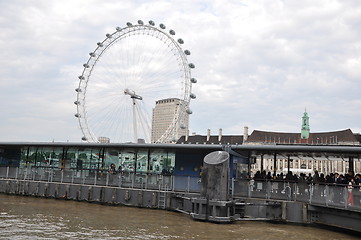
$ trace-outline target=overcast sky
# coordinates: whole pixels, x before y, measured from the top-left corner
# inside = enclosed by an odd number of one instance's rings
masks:
[[[184,46],[193,53],[188,60],[196,65],[191,75],[199,80],[192,90],[198,96],[191,104],[190,131],[205,135],[208,128],[216,135],[221,127],[224,134],[243,134],[243,127],[248,126],[250,131],[259,130],[290,132],[300,132],[302,115],[306,107],[310,120],[311,132],[335,131],[349,128],[356,133],[361,131],[361,3],[355,0],[251,0],[221,0],[207,1],[187,0],[175,1],[155,0],[151,1],[133,0],[13,0],[9,1],[1,0],[0,5],[0,141],[80,141],[82,134],[77,120],[74,116],[76,95],[74,89],[78,86],[79,76],[83,69],[82,64],[87,61],[89,52],[96,48],[96,42],[102,41],[108,32],[114,32],[116,26],[124,27],[127,21],[135,23],[139,19],[147,22],[152,19],[156,24],[163,23],[173,29],[185,42]]]

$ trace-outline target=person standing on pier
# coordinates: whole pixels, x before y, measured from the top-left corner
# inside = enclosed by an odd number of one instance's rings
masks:
[[[351,178],[348,184],[348,204],[349,206],[353,206],[354,205],[353,190],[353,185],[355,185],[355,182],[353,178]]]

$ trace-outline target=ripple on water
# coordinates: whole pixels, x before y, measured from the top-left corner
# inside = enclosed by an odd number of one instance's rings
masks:
[[[260,222],[238,222],[234,224],[214,224],[203,222],[192,221],[189,216],[172,212],[125,207],[115,207],[79,202],[4,195],[0,195],[0,239],[7,239],[84,239],[119,239],[132,240],[155,239],[174,239],[178,240],[199,239],[233,239],[276,239],[280,240],[291,239],[325,240],[334,239],[358,239],[358,238],[340,233],[315,228],[281,224],[275,224]]]

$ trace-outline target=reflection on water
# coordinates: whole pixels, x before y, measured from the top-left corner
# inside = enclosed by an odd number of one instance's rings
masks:
[[[292,225],[257,222],[239,222],[232,224],[215,224],[194,221],[187,215],[173,212],[117,206],[107,206],[82,202],[27,197],[0,195],[0,239],[7,239],[133,239],[251,239],[315,239],[319,240],[326,239],[359,239],[355,237],[322,229]]]

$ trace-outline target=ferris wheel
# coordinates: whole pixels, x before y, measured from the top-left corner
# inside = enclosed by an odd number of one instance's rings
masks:
[[[77,94],[77,99],[74,103],[77,107],[76,116],[83,134],[82,140],[89,142],[115,142],[119,143],[132,142],[137,143],[139,138],[147,142],[171,142],[177,139],[182,129],[186,129],[188,125],[188,115],[192,113],[189,107],[191,99],[197,98],[192,92],[192,84],[198,81],[191,77],[191,69],[195,67],[193,63],[188,63],[187,56],[191,54],[189,50],[184,50],[180,47],[185,42],[180,38],[176,39],[174,30],[166,31],[165,24],[160,24],[158,28],[152,20],[146,24],[140,20],[135,24],[127,23],[125,27],[117,27],[115,32],[106,34],[106,38],[102,42],[98,42],[94,51],[89,53],[90,57],[84,65],[83,71],[79,78],[79,85],[75,90]],[[175,107],[171,108],[171,111],[159,112],[158,117],[159,121],[153,117],[156,104],[172,100]],[[158,129],[158,136],[154,131],[151,127]]]

